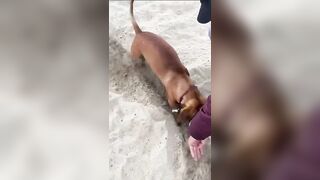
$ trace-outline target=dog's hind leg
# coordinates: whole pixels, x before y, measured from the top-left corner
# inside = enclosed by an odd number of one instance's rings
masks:
[[[137,39],[135,38],[132,44],[131,49],[131,56],[133,60],[137,60],[141,58],[142,56],[142,54],[139,48],[137,41]]]

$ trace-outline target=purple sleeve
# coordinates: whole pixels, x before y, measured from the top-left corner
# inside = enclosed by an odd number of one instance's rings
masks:
[[[209,96],[206,102],[200,110],[195,116],[192,120],[188,129],[190,135],[194,138],[198,140],[203,140],[210,136],[211,136],[211,96]]]

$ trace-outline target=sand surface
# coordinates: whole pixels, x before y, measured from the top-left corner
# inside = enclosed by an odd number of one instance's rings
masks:
[[[141,180],[158,179],[173,179],[177,180],[194,179],[204,180],[211,178],[210,169],[210,143],[205,147],[206,154],[198,163],[192,159],[186,143],[187,138],[186,127],[177,127],[163,96],[163,90],[157,79],[143,63],[133,63],[129,55],[131,45],[134,35],[129,14],[129,2],[125,1],[110,2],[109,53],[109,131],[110,159],[109,163],[110,173],[110,179],[137,179]],[[210,93],[211,82],[210,73],[210,41],[207,31],[207,27],[198,23],[196,19],[199,7],[199,2],[181,2],[137,1],[134,8],[137,21],[142,29],[160,35],[175,48],[182,62],[188,69],[192,78],[202,93],[207,97]]]

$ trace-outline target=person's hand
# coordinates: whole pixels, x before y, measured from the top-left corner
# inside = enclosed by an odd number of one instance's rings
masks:
[[[191,154],[194,160],[197,161],[200,159],[203,154],[203,152],[205,141],[203,140],[198,140],[194,139],[191,135],[188,140],[188,144],[190,149]]]

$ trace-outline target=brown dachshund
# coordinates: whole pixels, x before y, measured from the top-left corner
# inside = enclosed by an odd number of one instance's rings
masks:
[[[172,109],[179,108],[175,110],[178,114],[175,121],[179,124],[190,121],[203,105],[205,101],[204,97],[200,93],[196,86],[193,84],[191,79],[190,79],[188,71],[181,62],[175,50],[164,40],[159,36],[153,33],[147,32],[143,32],[139,27],[134,17],[133,12],[133,0],[131,0],[131,4],[130,9],[131,14],[132,22],[136,35],[133,41],[131,49],[131,54],[133,59],[138,59],[142,56],[149,65],[152,70],[157,76],[165,87],[167,97],[169,105]]]

